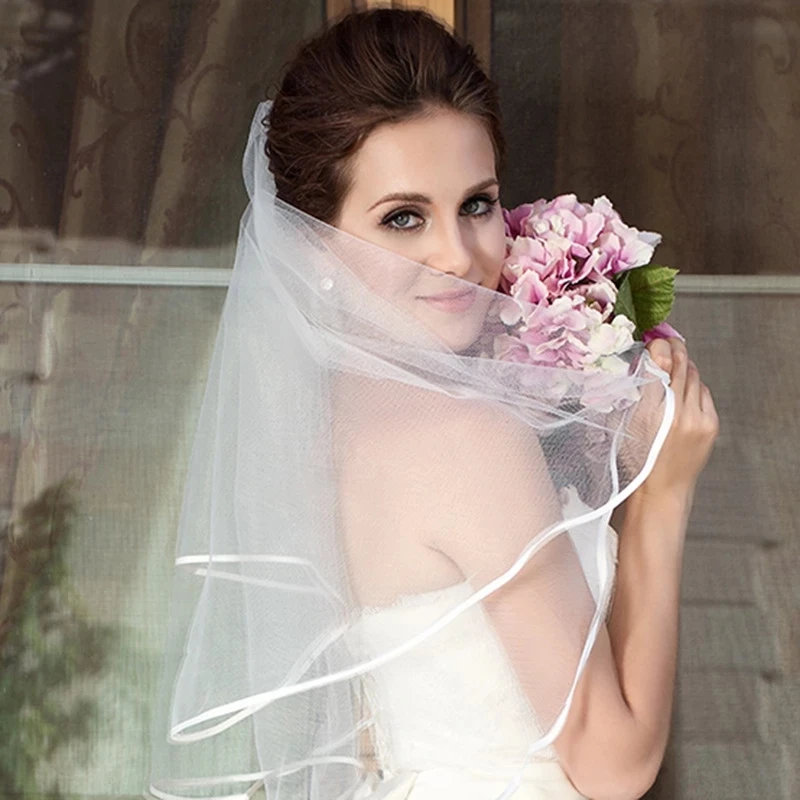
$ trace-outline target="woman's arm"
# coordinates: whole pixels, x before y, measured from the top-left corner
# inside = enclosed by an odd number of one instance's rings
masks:
[[[681,341],[655,342],[650,350],[655,360],[671,374],[671,385],[676,397],[676,416],[655,468],[644,485],[628,500],[621,538],[616,594],[609,622],[600,632],[575,693],[565,726],[555,744],[563,767],[578,790],[594,800],[634,800],[651,786],[663,757],[670,724],[677,650],[679,595],[684,538],[695,482],[710,452],[719,425],[709,391],[703,387]],[[488,598],[484,604],[539,719],[549,726],[568,692],[595,607],[570,540],[564,535],[545,547],[514,581]],[[519,451],[519,432],[498,429],[490,447],[483,442],[480,454],[463,453],[463,465],[479,459],[485,473],[479,489],[465,477],[464,486],[474,487],[462,503],[463,515],[457,526],[447,525],[433,544],[451,557],[467,577],[495,575],[533,530],[541,530],[554,520],[553,491],[546,478],[543,456],[535,445]]]
[[[679,601],[685,524],[692,499],[676,495],[648,498],[635,494],[628,503],[621,536],[616,592],[607,628],[599,636],[578,687],[564,731],[557,742],[558,753],[572,782],[594,800],[630,800],[641,797],[652,785],[662,761],[669,734],[677,657]],[[612,673],[616,686],[610,685]]]
[[[606,633],[597,644],[581,681],[558,749],[569,775],[579,788],[585,783],[597,798],[638,798],[652,785],[663,758],[669,734],[677,659],[679,603],[684,541],[696,481],[706,462],[719,428],[713,401],[680,340],[654,342],[650,349],[655,361],[671,374],[671,384],[676,400],[675,420],[656,465],[645,484],[627,502],[621,535],[616,593]],[[595,691],[597,684],[603,684],[613,662],[620,692],[614,713],[605,718],[610,694]],[[601,751],[594,744],[599,738],[606,741]]]

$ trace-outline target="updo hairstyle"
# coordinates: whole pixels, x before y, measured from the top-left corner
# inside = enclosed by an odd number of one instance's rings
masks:
[[[471,45],[462,42],[426,11],[382,8],[349,14],[318,36],[304,44],[290,64],[277,91],[269,117],[269,131],[266,153],[280,199],[327,223],[334,225],[351,182],[350,162],[364,140],[377,126],[402,122],[439,109],[447,109],[474,116],[484,123],[493,143],[497,171],[501,170],[505,152],[496,88],[484,72]]]

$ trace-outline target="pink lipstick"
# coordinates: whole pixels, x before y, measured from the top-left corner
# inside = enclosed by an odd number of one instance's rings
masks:
[[[468,310],[473,304],[477,296],[477,287],[470,287],[472,288],[461,289],[445,292],[433,295],[423,296],[419,298],[438,310],[449,313],[459,313]]]

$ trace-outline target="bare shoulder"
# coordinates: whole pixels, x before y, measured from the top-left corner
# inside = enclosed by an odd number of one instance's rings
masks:
[[[428,545],[449,557],[467,578],[492,577],[511,564],[534,535],[560,517],[560,504],[536,433],[507,410],[497,405],[448,398],[435,413],[409,419],[403,430],[388,431],[381,445],[386,458],[390,460],[410,513],[416,518]]]
[[[511,480],[510,489],[520,488],[523,483],[540,485],[540,480],[548,471],[536,433],[506,408],[488,402],[439,397],[418,408],[412,405],[390,423],[377,428],[374,435],[362,439],[370,446],[369,460],[382,458],[396,466],[402,463],[415,466],[414,472],[448,479],[440,488],[453,493],[466,489],[472,492],[480,486],[505,485]]]
[[[466,577],[474,580],[480,572],[492,578],[511,564],[534,535],[560,517],[560,506],[536,431],[518,419],[512,411],[498,403],[453,397],[403,385],[391,386],[348,386],[347,399],[358,397],[358,426],[345,425],[338,435],[337,456],[343,519],[355,542],[354,549],[360,551],[362,542],[376,542],[397,552],[438,553]]]

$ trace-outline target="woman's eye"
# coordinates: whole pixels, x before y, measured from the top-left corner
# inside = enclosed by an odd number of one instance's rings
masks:
[[[462,206],[461,213],[466,216],[481,216],[490,213],[492,209],[497,202],[497,200],[487,197],[477,197],[468,199]]]
[[[385,226],[397,230],[412,230],[419,226],[418,215],[408,211],[400,211],[386,218],[382,223]]]

